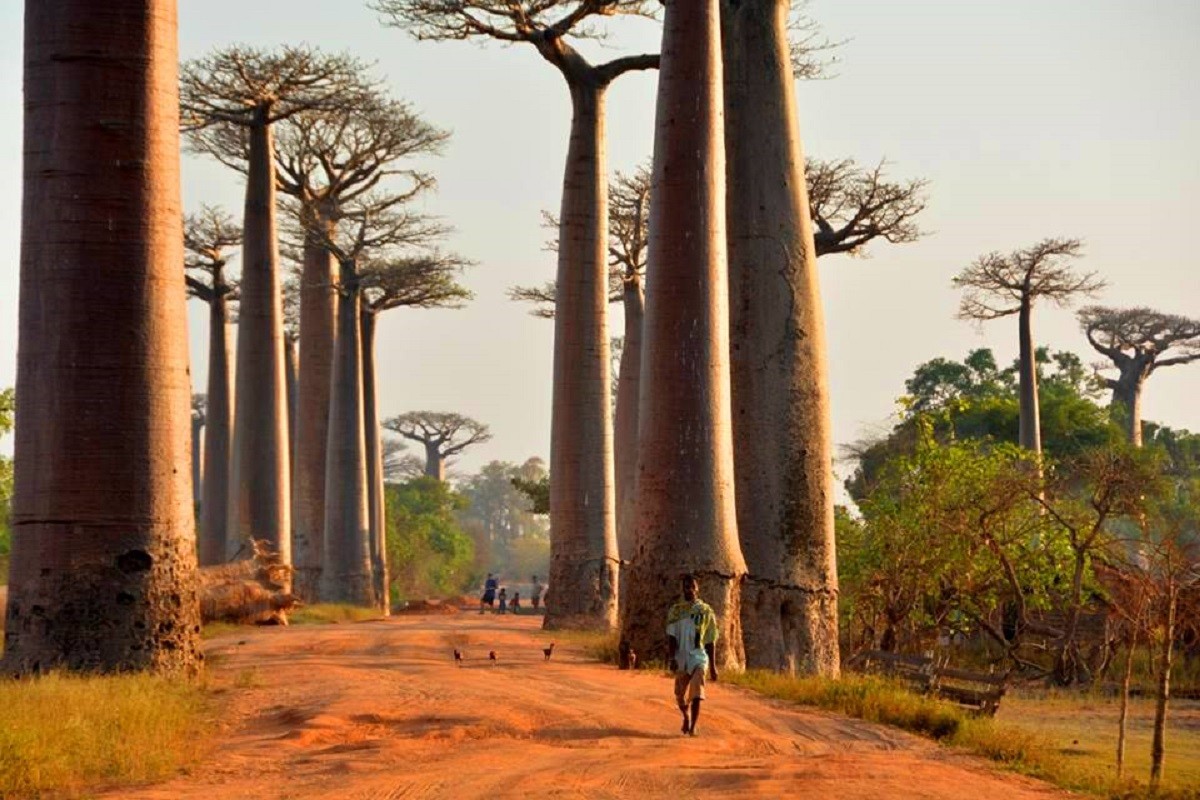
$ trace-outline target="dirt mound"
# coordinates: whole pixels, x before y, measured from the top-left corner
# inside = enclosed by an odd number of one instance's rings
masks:
[[[461,609],[454,601],[445,601],[438,599],[426,599],[409,601],[399,608],[392,608],[392,615],[420,614],[455,614],[460,613]]]

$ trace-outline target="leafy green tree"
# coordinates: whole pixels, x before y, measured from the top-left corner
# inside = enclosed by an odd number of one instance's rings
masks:
[[[386,541],[391,589],[394,600],[461,594],[473,581],[474,544],[459,524],[455,515],[467,506],[468,500],[445,483],[429,476],[421,476],[401,484],[392,484],[385,487],[388,531]]]
[[[858,464],[845,487],[856,501],[865,496],[884,465],[896,456],[913,452],[917,439],[916,419],[929,417],[939,438],[974,439],[1018,443],[1020,408],[1015,366],[1000,370],[991,349],[972,350],[961,363],[940,357],[919,365],[905,385],[907,394],[901,400],[901,420],[885,437],[851,446],[850,455]],[[1037,357],[1042,443],[1048,458],[1070,458],[1092,448],[1119,441],[1121,434],[1111,423],[1109,412],[1095,401],[1104,390],[1073,353],[1040,348]]]
[[[844,619],[849,622],[857,644],[890,650],[913,648],[942,630],[982,631],[1015,662],[1020,662],[1021,637],[1030,611],[1048,605],[1053,582],[1064,556],[1061,542],[1029,497],[1037,488],[1036,473],[1029,468],[1034,456],[1011,444],[961,440],[939,441],[930,417],[919,417],[914,451],[891,458],[867,495],[860,500],[861,520],[839,514],[839,560]]]

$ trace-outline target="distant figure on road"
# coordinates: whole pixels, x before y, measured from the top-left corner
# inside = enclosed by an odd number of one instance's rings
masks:
[[[705,698],[705,673],[714,683],[718,677],[715,662],[715,645],[718,635],[717,621],[713,609],[699,598],[698,582],[694,576],[686,575],[681,578],[682,599],[672,606],[667,616],[668,664],[672,665],[675,677],[675,696],[682,715],[682,733],[694,736],[702,702]]]
[[[498,582],[492,573],[488,573],[485,583],[484,591],[480,600],[480,614],[484,614],[485,606],[489,608],[493,607],[496,597],[496,593]]]
[[[511,604],[512,613],[515,615],[520,613],[520,595],[519,591],[514,593]]]
[[[544,589],[543,584],[539,582],[537,574],[532,576],[533,589],[531,601],[532,607],[535,612],[539,609]]]
[[[498,613],[503,614],[507,613],[507,597],[506,588],[500,588],[498,597],[499,605]]]

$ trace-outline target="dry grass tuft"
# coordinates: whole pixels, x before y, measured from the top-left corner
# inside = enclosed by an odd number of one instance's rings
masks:
[[[0,680],[0,707],[4,722],[0,727],[0,798],[91,795],[97,787],[145,782],[166,778],[202,755],[205,738],[202,734],[208,714],[203,688],[195,684],[144,675],[96,676],[71,676],[54,674],[32,680]]]

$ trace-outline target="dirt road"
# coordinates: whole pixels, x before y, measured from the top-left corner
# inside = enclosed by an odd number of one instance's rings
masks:
[[[785,797],[1022,800],[1065,796],[1041,784],[991,770],[984,762],[954,754],[901,732],[824,713],[782,706],[732,687],[711,686],[698,738],[681,737],[668,681],[658,675],[629,673],[586,661],[577,650],[560,644],[549,664],[543,660],[539,618],[463,615],[407,616],[379,622],[238,631],[207,643],[216,682],[234,686],[218,746],[190,774],[161,785],[112,793],[107,797],[164,800],[179,798],[362,798],[510,798]],[[454,646],[466,651],[469,660],[459,669],[451,661]],[[493,667],[486,656],[493,648],[499,659]]]

